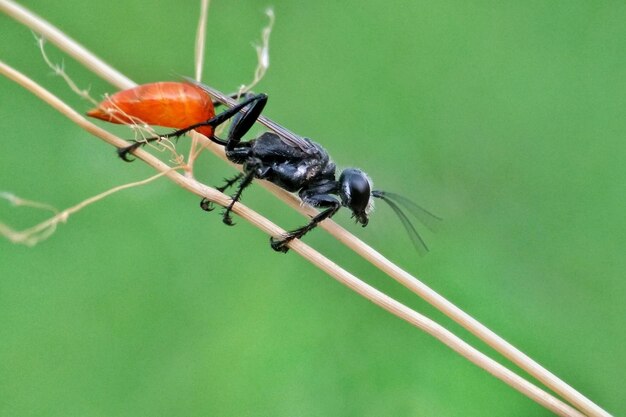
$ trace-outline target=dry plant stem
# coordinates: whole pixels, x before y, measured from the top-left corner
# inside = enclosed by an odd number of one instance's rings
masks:
[[[195,50],[195,80],[200,82],[202,79],[202,71],[204,60],[206,33],[209,5],[209,0],[201,0],[201,8],[200,12],[197,33],[200,35],[196,37]]]
[[[57,228],[55,223],[50,224],[47,229],[44,229],[39,232],[33,232],[29,234],[25,232],[18,232],[1,222],[0,223],[0,235],[6,237],[14,243],[25,244],[29,246],[33,246],[40,241],[45,239],[53,234]],[[16,207],[28,207],[40,210],[50,211],[56,215],[60,212],[54,207],[45,203],[24,199],[7,192],[0,192],[0,198],[7,200],[12,205]],[[37,233],[37,237],[33,237],[33,233]]]
[[[424,284],[391,262],[332,221],[324,221],[321,226],[342,242],[379,268],[423,298],[502,354],[542,382],[590,416],[611,416],[608,413],[501,338]],[[73,45],[77,44],[46,22],[41,23],[39,18],[8,0],[0,0],[0,9],[50,39],[59,47],[90,68],[98,65],[99,59],[83,48],[79,54]],[[107,65],[95,72],[120,89],[129,88],[136,84]],[[292,195],[268,183],[260,182],[275,194],[290,205],[306,214],[315,213],[314,209],[302,206],[299,200]],[[224,160],[223,148],[215,145],[200,135],[196,135],[213,151]],[[145,152],[141,150],[136,154],[144,156]],[[51,36],[47,30],[51,30],[56,36]]]
[[[100,59],[91,53],[77,42],[70,38],[54,26],[22,6],[10,0],[0,0],[0,9],[12,17],[30,28],[37,33],[44,34],[47,39],[58,45],[63,44],[63,48],[70,55],[74,57],[79,56],[83,56],[87,58],[81,62],[94,73],[106,79],[115,80],[115,85],[124,85],[128,86],[132,85],[132,81]]]
[[[463,341],[445,328],[365,283],[314,250],[299,239],[290,243],[290,248],[343,284],[391,313],[433,336],[469,360],[556,414],[563,416],[583,417],[583,414],[527,381]],[[127,142],[94,125],[35,82],[0,61],[0,73],[20,84],[66,116],[72,121],[113,146],[121,146]],[[181,187],[200,196],[208,198],[223,206],[230,201],[225,195],[193,179],[180,174],[158,159],[142,149],[138,149],[134,155],[166,176]],[[241,204],[234,205],[233,211],[269,235],[278,235],[284,233],[282,229],[252,210]]]
[[[60,211],[52,206],[48,204],[26,199],[21,198],[17,196],[12,193],[6,192],[0,192],[0,198],[8,201],[12,205],[18,207],[28,207],[36,209],[49,211],[56,214]]]
[[[55,75],[61,77],[72,90],[82,98],[91,102],[94,106],[98,106],[98,102],[90,97],[88,89],[80,89],[74,82],[65,72],[62,65],[58,65],[53,63],[49,58],[45,50],[45,39],[42,37],[37,37],[37,42],[42,56],[47,65],[53,70]]]
[[[194,50],[195,60],[195,80],[200,82],[202,78],[202,72],[204,60],[205,43],[209,4],[209,0],[201,0],[201,7],[198,24],[197,33],[202,35],[196,37],[196,41]],[[186,175],[193,178],[193,169],[194,163],[201,151],[198,147],[198,135],[192,135],[190,149],[187,160],[187,168]]]
[[[254,77],[250,84],[240,86],[239,93],[241,95],[249,91],[257,85],[264,77],[270,65],[269,50],[269,41],[275,20],[275,16],[272,8],[268,8],[265,12],[269,21],[267,26],[263,29],[262,34],[261,44],[254,46],[257,54],[257,66],[255,70]],[[197,36],[199,37],[204,35],[198,30]]]
[[[118,186],[91,197],[73,206],[58,213],[49,219],[21,232],[15,231],[0,223],[0,231],[15,243],[24,243],[31,246],[50,236],[55,229],[58,223],[63,222],[64,224],[71,215],[81,210],[85,207],[103,199],[114,193],[130,188],[144,185],[157,179],[165,175],[169,171],[165,171],[143,180]],[[175,167],[170,170],[180,169],[180,167]],[[47,206],[42,204],[37,204],[39,206]],[[28,204],[34,207],[36,204]]]

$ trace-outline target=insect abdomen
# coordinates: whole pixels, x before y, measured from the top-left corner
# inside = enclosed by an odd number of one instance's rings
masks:
[[[207,92],[192,84],[176,82],[158,82],[142,85],[116,93],[101,102],[98,107],[89,111],[88,116],[114,123],[123,124],[143,123],[159,126],[181,129],[208,120],[216,114],[210,97]],[[213,129],[207,125],[195,130],[207,137],[213,135]]]

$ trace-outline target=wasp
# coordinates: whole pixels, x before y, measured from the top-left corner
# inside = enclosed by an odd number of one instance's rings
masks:
[[[222,215],[223,223],[233,225],[231,214],[233,207],[241,198],[243,191],[256,179],[266,180],[292,193],[297,193],[303,202],[321,210],[307,224],[291,231],[280,237],[270,239],[271,247],[278,252],[287,252],[289,241],[300,239],[324,220],[333,217],[342,206],[348,208],[356,222],[363,227],[367,226],[374,204],[374,199],[385,201],[401,220],[415,247],[421,252],[429,251],[427,246],[401,207],[406,208],[427,226],[431,226],[441,219],[427,210],[400,195],[373,189],[371,178],[358,168],[346,168],[337,177],[336,166],[325,149],[320,144],[292,132],[261,114],[268,101],[268,95],[247,93],[238,103],[234,98],[196,81],[187,78],[187,82],[162,82],[143,85],[116,93],[105,100],[95,109],[88,112],[89,116],[115,123],[127,124],[139,120],[149,124],[179,129],[171,133],[138,141],[126,147],[118,149],[118,156],[129,162],[129,154],[142,145],[163,138],[179,137],[192,130],[199,132],[212,141],[224,147],[226,156],[231,162],[241,165],[243,172],[228,180],[218,189],[222,192],[236,184],[236,189]],[[254,139],[243,141],[244,136],[257,121],[270,130]],[[231,124],[225,139],[215,136],[215,128],[231,119]],[[205,211],[213,210],[210,202],[203,198],[200,205]],[[219,105],[225,105],[227,109],[216,115],[215,109]]]

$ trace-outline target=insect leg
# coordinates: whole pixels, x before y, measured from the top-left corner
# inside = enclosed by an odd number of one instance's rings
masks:
[[[228,225],[233,225],[232,219],[230,213],[235,203],[239,200],[244,189],[249,186],[252,181],[259,166],[260,162],[254,159],[246,159],[250,153],[250,142],[239,145],[242,137],[247,133],[256,121],[261,113],[267,102],[267,96],[264,94],[255,95],[251,96],[248,94],[243,102],[234,108],[238,107],[243,110],[234,115],[234,119],[229,131],[228,140],[225,144],[227,157],[233,162],[242,163],[244,160],[244,170],[245,174],[240,174],[227,181],[225,185],[217,190],[223,191],[231,186],[241,178],[241,181],[238,188],[229,205],[225,210],[223,214],[223,222]],[[208,211],[212,210],[210,203],[204,198],[200,204],[203,209]]]
[[[188,132],[199,127],[206,126],[216,127],[238,114],[241,110],[250,105],[251,106],[241,120],[244,124],[239,130],[245,129],[241,135],[242,136],[248,131],[261,112],[267,101],[267,94],[258,94],[244,100],[239,104],[226,110],[210,119],[164,135],[152,137],[141,141],[136,141],[131,145],[117,149],[118,156],[128,162],[133,161],[128,158],[128,154],[147,143],[160,140],[162,138],[166,138],[179,137]],[[226,146],[227,142],[213,136],[208,139],[222,146]]]
[[[309,204],[319,207],[326,207],[326,209],[311,219],[311,220],[307,225],[289,232],[279,238],[281,239],[270,238],[271,247],[275,250],[281,252],[286,253],[288,250],[287,244],[294,239],[300,239],[307,233],[313,229],[322,221],[333,216],[338,211],[341,206],[339,201],[333,196],[329,194],[321,194],[310,196],[306,199]]]
[[[223,186],[217,187],[215,188],[221,192],[223,192],[229,188],[242,178],[244,175],[243,173],[239,173],[231,178],[225,178],[225,182]],[[200,203],[201,208],[206,211],[212,211],[214,208],[212,202],[205,198],[203,198]]]
[[[234,118],[228,134],[228,140],[226,146],[227,150],[233,150],[240,142],[242,138],[251,128],[257,120],[261,113],[267,103],[267,95],[263,94],[260,94],[244,100],[244,102],[251,102],[246,107],[245,112],[239,112]]]
[[[243,174],[242,173],[243,178],[240,183],[236,192],[231,198],[231,202],[225,209],[223,213],[223,222],[229,226],[233,226],[234,224],[230,215],[230,214],[235,203],[239,201],[243,190],[249,186],[254,178],[254,170],[250,170]]]

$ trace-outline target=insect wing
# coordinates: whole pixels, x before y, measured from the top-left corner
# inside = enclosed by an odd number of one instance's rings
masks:
[[[298,148],[307,153],[311,153],[312,150],[315,149],[311,143],[302,137],[297,135],[280,125],[276,123],[272,120],[264,116],[260,116],[258,119],[259,122],[271,130],[278,134],[282,141],[291,146]]]
[[[310,153],[316,149],[311,142],[285,128],[268,118],[260,114],[257,121],[276,133],[280,137],[283,142],[292,147],[301,149],[303,152]],[[230,107],[233,107],[238,104],[234,99],[211,87],[189,78],[185,77],[187,81],[203,89],[219,102]]]

